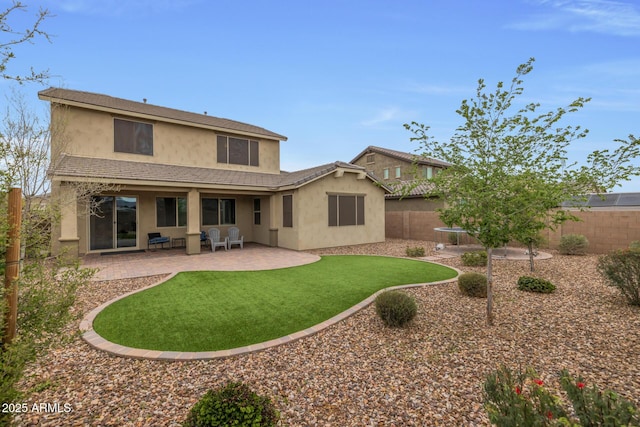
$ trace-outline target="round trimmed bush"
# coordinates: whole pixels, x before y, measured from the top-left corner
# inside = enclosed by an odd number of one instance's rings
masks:
[[[242,383],[229,382],[225,387],[214,390],[209,390],[192,408],[182,426],[191,427],[227,426],[233,425],[244,426],[263,426],[268,427],[275,426],[279,418],[279,414],[269,398],[261,396],[252,391],[248,386]]]
[[[543,279],[534,277],[526,276],[521,276],[518,280],[517,285],[519,290],[542,293],[552,293],[557,288],[550,281]]]
[[[409,323],[414,318],[417,313],[417,306],[415,299],[403,292],[397,291],[385,291],[378,295],[375,300],[375,306],[377,314],[385,324],[390,327],[402,327]]]
[[[464,253],[461,257],[464,266],[487,266],[488,257],[486,251],[482,250],[480,251],[476,251],[468,252]]]
[[[483,274],[474,272],[462,273],[458,278],[458,286],[461,292],[467,296],[485,298],[487,297],[487,277]]]
[[[589,245],[587,238],[583,235],[577,234],[568,234],[561,237],[559,246],[559,250],[560,254],[567,255],[582,255],[586,254],[587,249]]]

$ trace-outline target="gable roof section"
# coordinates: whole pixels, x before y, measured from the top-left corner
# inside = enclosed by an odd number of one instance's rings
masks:
[[[188,125],[210,128],[215,130],[271,139],[286,141],[287,137],[260,127],[232,120],[159,106],[88,92],[51,87],[38,93],[40,99],[56,103],[81,107],[96,110],[126,113],[138,116]]]
[[[415,154],[374,146],[369,146],[358,154],[351,162],[354,163],[363,156],[367,154],[377,153],[400,160],[412,163],[415,161],[420,165],[433,166],[446,167],[451,166],[449,163],[439,160]]]
[[[238,187],[266,191],[277,191],[289,188],[296,188],[326,176],[340,169],[346,169],[358,173],[364,173],[374,183],[378,182],[360,166],[342,162],[336,162],[298,171],[275,174],[182,166],[138,162],[63,155],[51,174],[62,179],[72,180],[76,178],[80,180],[107,180],[116,184],[125,182],[129,183],[137,181],[147,184],[153,182],[159,185],[178,186],[189,186],[198,185],[211,188]]]

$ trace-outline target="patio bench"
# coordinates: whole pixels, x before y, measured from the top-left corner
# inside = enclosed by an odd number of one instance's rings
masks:
[[[162,236],[161,233],[155,232],[151,232],[153,233],[148,233],[148,249],[150,249],[151,245],[154,245],[154,248],[157,249],[157,245],[161,245],[161,248],[164,248],[164,244],[166,243],[170,243],[170,238],[168,237]]]

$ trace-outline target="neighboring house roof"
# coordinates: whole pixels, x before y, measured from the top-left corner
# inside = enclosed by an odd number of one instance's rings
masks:
[[[200,114],[139,102],[88,92],[51,87],[38,93],[40,99],[60,104],[78,106],[91,109],[124,113],[130,113],[137,116],[159,119],[166,121],[182,123],[210,128],[215,130],[286,141],[287,137],[260,127],[232,120],[211,116],[204,114]]]
[[[80,178],[91,180],[108,180],[113,183],[137,181],[174,186],[178,185],[190,186],[196,184],[213,188],[218,187],[245,187],[271,191],[284,190],[289,187],[295,188],[325,176],[339,169],[346,169],[363,174],[373,182],[377,183],[374,177],[367,173],[363,167],[343,162],[336,162],[294,172],[283,172],[275,174],[207,168],[138,162],[63,155],[56,166],[51,172],[55,176],[59,177]],[[387,187],[382,186],[385,191],[390,191]]]
[[[368,146],[351,161],[352,163],[356,161],[366,154],[379,153],[396,159],[413,163],[414,161],[421,165],[435,166],[446,167],[451,166],[449,163],[439,160],[415,154],[374,146]]]
[[[433,184],[422,180],[417,181],[402,181],[395,183],[387,184],[390,190],[390,193],[385,195],[386,200],[387,199],[416,198],[423,197],[433,189]],[[406,192],[403,190],[407,188]]]

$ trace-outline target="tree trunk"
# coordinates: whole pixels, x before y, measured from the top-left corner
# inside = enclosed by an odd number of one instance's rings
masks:
[[[492,326],[493,324],[493,306],[492,283],[492,248],[485,248],[487,253],[487,325]]]
[[[533,242],[531,241],[529,241],[528,246],[528,251],[530,263],[530,271],[533,272],[534,272],[534,255]]]

